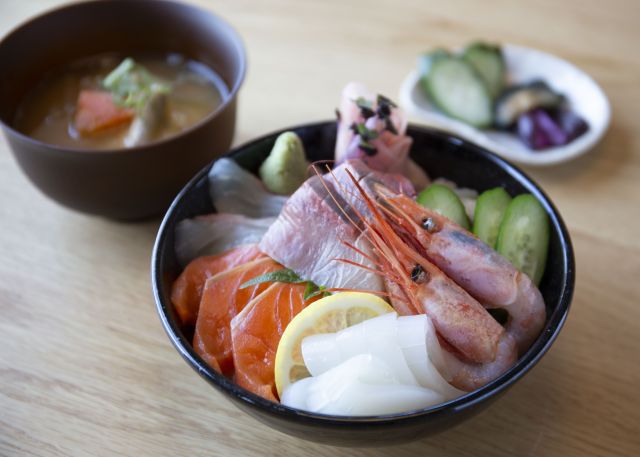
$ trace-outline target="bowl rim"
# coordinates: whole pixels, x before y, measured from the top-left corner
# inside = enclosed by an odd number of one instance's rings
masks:
[[[171,0],[112,0],[108,2],[101,0],[83,0],[78,2],[66,4],[52,8],[28,18],[15,26],[0,39],[0,49],[13,37],[34,24],[52,15],[65,13],[72,10],[89,6],[96,4],[105,5],[109,4],[122,6],[129,2],[146,3],[163,3],[176,8],[181,8],[208,15],[218,21],[227,31],[231,45],[238,56],[239,68],[238,76],[234,79],[232,87],[228,87],[228,94],[221,104],[196,123],[186,129],[168,137],[131,147],[100,149],[84,148],[59,145],[38,140],[12,126],[10,122],[5,122],[0,116],[0,126],[7,132],[36,147],[67,154],[74,154],[79,157],[89,154],[93,157],[100,156],[120,155],[134,153],[164,145],[180,139],[203,127],[215,118],[234,102],[246,76],[248,65],[246,47],[242,38],[237,29],[218,14],[194,4]],[[159,53],[170,53],[172,50],[158,50]],[[213,71],[208,65],[198,62]]]
[[[350,426],[355,429],[424,420],[425,416],[434,416],[452,411],[460,412],[501,393],[510,387],[530,370],[548,350],[557,337],[565,322],[569,311],[575,285],[575,258],[569,233],[557,209],[541,188],[521,170],[496,154],[446,131],[409,123],[407,131],[409,135],[415,131],[438,137],[446,142],[472,149],[503,169],[536,196],[545,208],[553,228],[558,234],[562,248],[564,268],[566,272],[566,280],[558,297],[558,306],[549,317],[548,321],[540,335],[524,355],[508,370],[499,377],[479,389],[435,406],[394,414],[367,416],[342,416],[314,413],[289,407],[269,401],[239,386],[214,370],[194,352],[191,342],[184,337],[176,319],[170,319],[168,308],[171,304],[164,301],[160,293],[160,286],[163,280],[160,265],[162,257],[161,249],[165,243],[168,227],[175,220],[177,210],[184,199],[208,173],[215,160],[225,157],[231,157],[266,140],[272,139],[284,131],[308,128],[322,128],[336,121],[319,121],[294,126],[268,133],[234,148],[226,154],[214,160],[197,173],[177,195],[163,218],[153,247],[151,259],[151,282],[157,311],[164,329],[169,338],[182,357],[201,377],[218,390],[234,397],[252,408],[275,415],[290,422],[303,423],[327,427],[341,427]]]

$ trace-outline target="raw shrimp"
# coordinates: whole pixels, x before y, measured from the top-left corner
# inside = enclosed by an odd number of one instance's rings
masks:
[[[545,305],[541,293],[526,274],[520,272],[506,259],[469,232],[446,218],[433,211],[418,204],[411,199],[378,186],[381,202],[397,217],[390,217],[393,227],[414,245],[418,247],[419,252],[433,263],[488,309],[500,308],[506,311],[509,316],[506,326],[507,333],[515,339],[520,353],[525,352],[539,335],[546,319]]]
[[[516,362],[517,352],[514,340],[488,313],[481,305],[461,287],[448,277],[435,265],[425,258],[396,234],[385,218],[379,206],[365,193],[356,180],[352,178],[353,185],[358,192],[357,197],[364,199],[372,216],[365,218],[358,214],[366,230],[365,234],[376,252],[378,259],[369,259],[376,265],[378,273],[385,277],[393,305],[401,314],[424,313],[430,316],[437,331],[444,340],[443,346],[453,353],[449,359],[448,367],[452,375],[452,384],[456,387],[467,390],[473,390],[496,378]],[[341,186],[342,193],[354,195],[352,191]]]

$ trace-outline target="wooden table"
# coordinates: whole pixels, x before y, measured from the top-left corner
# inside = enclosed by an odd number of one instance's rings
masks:
[[[345,450],[300,441],[273,431],[240,412],[202,380],[181,359],[165,335],[155,311],[149,279],[150,252],[159,220],[133,224],[117,223],[68,211],[42,196],[20,172],[3,137],[0,144],[0,455],[309,455],[598,456],[640,456],[640,370],[639,366],[640,302],[640,138],[638,119],[640,111],[639,2],[617,0],[580,2],[576,0],[518,3],[504,0],[439,2],[422,0],[399,2],[294,1],[202,0],[198,3],[222,15],[236,26],[245,39],[250,62],[248,76],[241,92],[237,144],[280,127],[332,117],[343,83],[356,78],[378,91],[395,97],[402,78],[412,68],[417,54],[435,45],[458,46],[478,37],[539,48],[566,58],[592,75],[602,86],[613,104],[613,123],[603,142],[591,153],[576,161],[547,169],[526,169],[546,190],[565,218],[573,239],[578,266],[576,291],[569,319],[554,346],[534,370],[486,412],[459,427],[432,438],[391,449]],[[55,0],[2,0],[0,7],[0,35],[30,16],[62,2]]]

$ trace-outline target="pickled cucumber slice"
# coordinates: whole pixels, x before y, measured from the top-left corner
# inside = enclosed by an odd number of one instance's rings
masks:
[[[549,241],[549,219],[543,207],[532,194],[523,194],[514,198],[508,206],[500,228],[496,245],[497,251],[504,256],[519,270],[529,276],[534,283],[538,285],[543,275],[546,263]]]
[[[439,109],[450,116],[456,118],[473,126],[481,128],[491,126],[493,118],[492,98],[484,81],[475,69],[466,61],[458,57],[441,57],[433,61],[425,84],[430,98]]]
[[[418,61],[418,71],[420,75],[420,83],[425,93],[429,94],[428,81],[429,74],[434,63],[438,60],[451,57],[450,53],[446,50],[441,48],[437,48],[437,49],[419,56]]]
[[[450,53],[446,50],[442,48],[437,48],[430,52],[426,53],[422,55],[418,58],[418,68],[419,74],[423,77],[427,77],[433,65],[437,60],[450,57]]]
[[[434,184],[421,191],[417,198],[417,202],[422,205],[433,210],[442,215],[448,218],[459,225],[468,230],[470,229],[470,224],[463,205],[459,197],[449,188],[440,184]]]
[[[478,197],[475,208],[474,217],[473,233],[488,245],[493,248],[495,248],[500,226],[507,208],[512,199],[506,191],[502,188],[494,188],[484,192]]]
[[[484,80],[491,95],[495,99],[502,91],[505,81],[505,65],[502,53],[500,47],[486,43],[477,42],[472,44],[465,49],[462,57],[471,64]]]

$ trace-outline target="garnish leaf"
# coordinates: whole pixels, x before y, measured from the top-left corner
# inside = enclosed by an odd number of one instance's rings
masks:
[[[240,285],[240,289],[267,282],[278,282],[296,284],[306,283],[306,285],[303,297],[305,301],[316,296],[328,294],[325,287],[317,285],[311,281],[307,281],[299,277],[295,272],[290,269],[285,268],[283,269],[267,273],[256,277]]]
[[[368,141],[374,139],[378,137],[378,132],[367,128],[364,123],[360,123],[355,125],[356,129],[356,130],[359,135],[366,141]]]
[[[365,97],[358,97],[355,101],[356,105],[360,108],[366,108],[371,110],[373,107],[373,102],[364,98]]]
[[[305,301],[314,296],[319,292],[320,292],[318,287],[314,283],[309,281],[306,286],[303,297]]]
[[[267,282],[279,282],[295,284],[303,283],[308,281],[302,279],[294,272],[290,269],[285,268],[283,269],[263,274],[243,283],[239,288],[242,289],[255,285]]]
[[[358,97],[355,101],[356,104],[360,110],[362,116],[366,119],[375,116],[376,113],[373,109],[373,102],[366,99],[362,97]]]
[[[308,280],[304,293],[303,298],[305,301],[320,295],[325,296],[329,295],[324,286],[318,286],[314,283]]]

